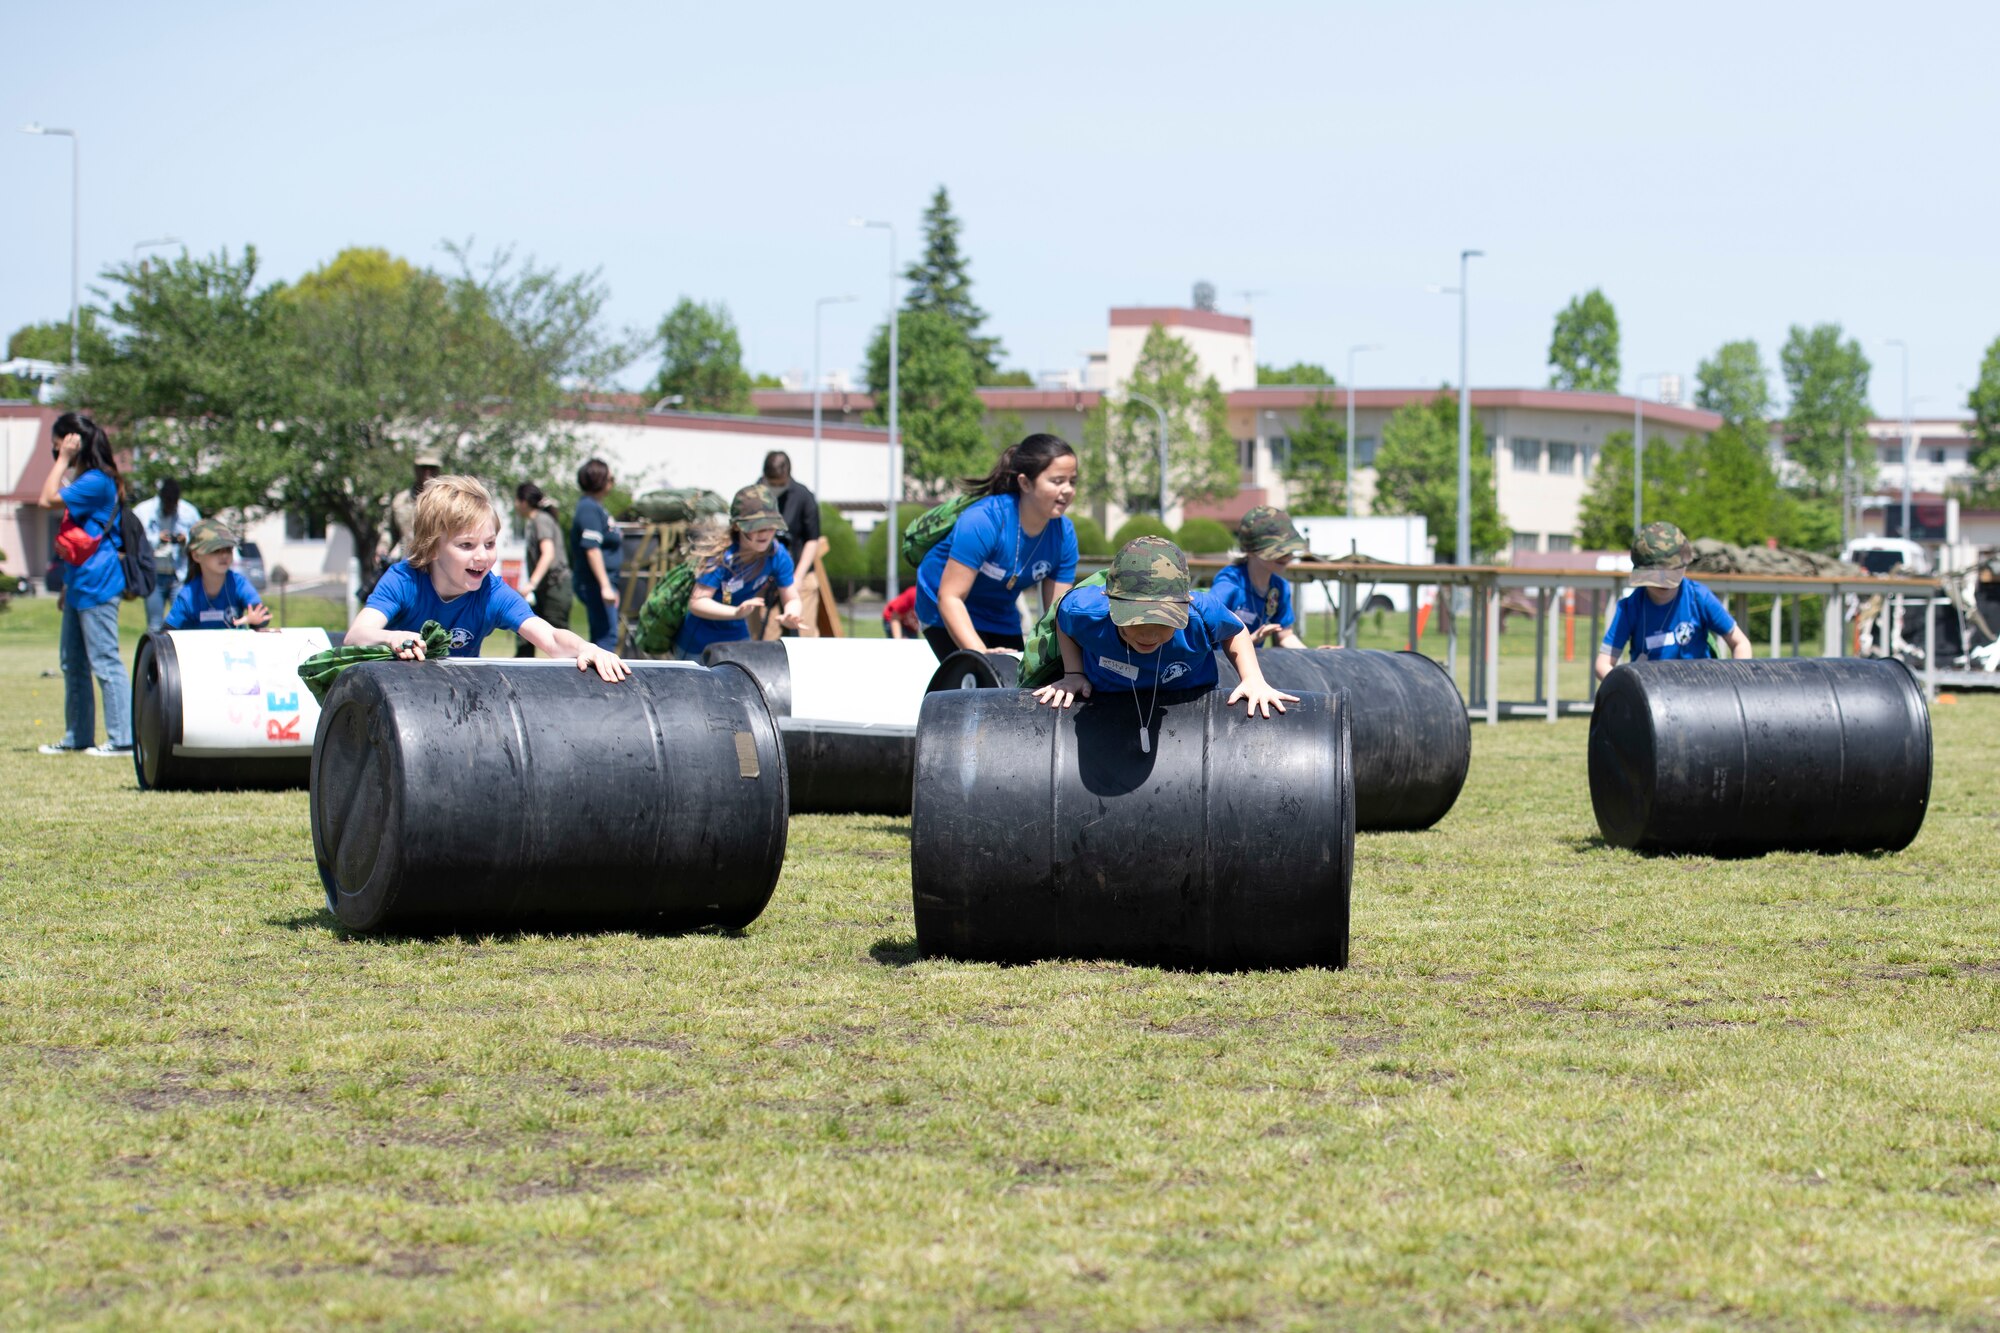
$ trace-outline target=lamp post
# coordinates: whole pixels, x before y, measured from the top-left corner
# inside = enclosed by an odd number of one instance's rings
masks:
[[[1633,394],[1634,408],[1634,443],[1633,522],[1632,531],[1635,544],[1643,524],[1643,447],[1642,386],[1646,380],[1659,380],[1663,374],[1658,372],[1650,372],[1636,375]]]
[[[38,123],[32,123],[22,128],[23,133],[46,136],[62,136],[70,139],[72,147],[72,290],[70,365],[74,368],[79,362],[80,271],[80,137],[75,130],[42,126]]]
[[[1347,518],[1355,518],[1354,478],[1355,462],[1355,402],[1354,398],[1355,358],[1357,353],[1383,349],[1379,344],[1350,345],[1347,354],[1346,409],[1346,476],[1345,489]]]
[[[1461,254],[1461,274],[1458,292],[1460,299],[1460,373],[1456,561],[1461,567],[1471,563],[1470,409],[1468,369],[1468,312],[1469,258],[1484,256],[1482,251],[1465,249]]]
[[[1901,339],[1892,339],[1886,344],[1901,350],[1901,380],[1902,398],[1901,423],[1901,444],[1903,469],[1903,489],[1901,503],[1901,536],[1903,540],[1911,540],[1912,470],[1912,429],[1908,371],[1909,360],[1907,343]]]
[[[821,399],[822,393],[821,350],[821,314],[826,305],[857,301],[855,294],[816,298],[814,310],[814,330],[812,384],[812,488],[816,496],[822,488],[821,464]]]
[[[1159,511],[1162,523],[1166,522],[1168,503],[1168,431],[1166,414],[1160,404],[1151,398],[1128,388],[1126,392],[1128,397],[1149,407],[1156,415],[1158,432],[1159,496]]]
[[[173,236],[167,236],[158,238],[143,240],[134,243],[132,247],[133,262],[137,264],[142,250],[181,243],[181,239]]]
[[[901,472],[898,452],[899,371],[897,286],[898,282],[896,232],[892,222],[854,218],[849,225],[870,229],[883,229],[888,233],[890,254],[888,324],[889,335],[888,480],[887,513],[886,597],[893,599],[898,593],[899,556],[898,506],[901,488]]]

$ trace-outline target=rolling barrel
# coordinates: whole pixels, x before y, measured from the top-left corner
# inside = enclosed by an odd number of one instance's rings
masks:
[[[1357,828],[1368,830],[1421,830],[1433,826],[1451,810],[1463,787],[1470,764],[1470,724],[1463,699],[1445,668],[1421,653],[1344,649],[1330,650],[1260,649],[1257,659],[1268,683],[1288,692],[1346,692],[1350,700]],[[1239,676],[1225,654],[1217,655],[1224,697],[1239,684]]]
[[[758,917],[773,892],[784,859],[788,819],[783,752],[774,720],[754,682],[735,672],[709,672],[691,664],[634,662],[630,680],[612,685],[564,660],[458,659],[438,663],[370,662],[345,669],[329,690],[312,756],[310,815],[314,850],[330,909],[351,929],[429,932],[498,927],[740,928]]]
[[[1932,742],[1927,704],[1911,672],[1899,662],[1867,659],[1767,659],[1763,660],[1638,662],[1621,666],[1607,676],[1596,695],[1589,732],[1589,785],[1599,829],[1611,845],[1644,851],[1743,855],[1784,850],[1831,852],[1902,850],[1923,825],[1932,774]]]
[[[854,813],[909,814],[917,714],[938,659],[924,640],[786,639],[766,641],[740,640],[709,645],[701,660],[712,668],[728,666],[749,674],[762,688],[785,740],[793,813]]]
[[[139,787],[155,791],[307,787],[319,705],[296,674],[300,661],[328,648],[338,638],[316,628],[262,632],[250,630],[154,631],[140,639],[132,669],[133,757]]]
[[[946,656],[938,665],[927,686],[927,692],[954,689],[1018,688],[1021,658],[1017,655],[997,652],[981,653],[960,649]]]
[[[1095,957],[1200,970],[1346,965],[1354,830],[1347,704],[1333,695],[1305,695],[1281,717],[1250,719],[1219,690],[1161,694],[1156,705],[1125,693],[1101,696],[1068,710],[1050,710],[1019,690],[944,690],[926,697],[918,735],[912,853],[915,918],[919,948],[928,956],[1003,962]],[[1147,712],[1145,749],[1139,742],[1140,717]]]

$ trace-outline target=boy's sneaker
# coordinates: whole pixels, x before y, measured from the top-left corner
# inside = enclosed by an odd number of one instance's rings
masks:
[[[105,746],[93,745],[86,750],[87,754],[94,757],[130,758],[134,753],[133,745],[117,746]]]
[[[39,753],[45,755],[60,755],[78,753],[82,751],[84,747],[69,746],[58,744],[43,744],[38,747]]]

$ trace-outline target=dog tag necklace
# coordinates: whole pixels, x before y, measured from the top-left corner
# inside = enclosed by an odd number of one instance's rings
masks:
[[[1151,749],[1148,723],[1152,712],[1156,705],[1159,686],[1159,674],[1156,670],[1153,686],[1146,709],[1138,714],[1138,742],[1142,754],[1150,754]],[[1125,644],[1121,635],[1121,641],[1127,664],[1137,670],[1131,655],[1129,644]],[[1132,692],[1136,713],[1139,709],[1136,687]]]
[[[1016,535],[1012,560],[1010,564],[1010,575],[1006,584],[1007,591],[1014,591],[1020,577],[1024,570],[1020,557],[1020,545],[1024,534],[1019,523],[1017,506]],[[1037,537],[1028,554],[1028,558],[1031,562],[1039,550],[1041,544],[1054,520],[1050,520]]]

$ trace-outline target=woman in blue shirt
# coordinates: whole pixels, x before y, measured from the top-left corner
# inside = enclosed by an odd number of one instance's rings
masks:
[[[951,532],[929,551],[918,571],[917,619],[925,637],[940,660],[959,648],[982,653],[1002,648],[1018,652],[1024,647],[1018,598],[1027,587],[1040,589],[1043,612],[1058,603],[1074,581],[1078,552],[1074,527],[1064,515],[1075,495],[1078,462],[1071,447],[1054,435],[1034,434],[1004,452],[988,476],[965,483],[969,493],[979,497],[960,514]]]
[[[1309,548],[1285,511],[1271,506],[1257,506],[1248,511],[1238,523],[1236,538],[1244,558],[1218,571],[1210,590],[1258,640],[1273,639],[1279,647],[1303,649],[1307,646],[1295,631],[1295,613],[1291,588],[1282,571]]]
[[[54,464],[44,481],[39,502],[46,509],[63,508],[65,521],[57,543],[63,566],[61,658],[65,681],[65,735],[59,744],[39,746],[41,753],[56,754],[84,751],[100,757],[130,756],[132,749],[129,682],[119,649],[119,608],[125,592],[120,527],[121,483],[108,434],[88,417],[66,411],[52,426]],[[96,717],[90,681],[94,675],[103,698],[107,744],[95,745]]]
[[[604,504],[615,482],[609,465],[595,457],[580,467],[576,478],[583,495],[574,512],[569,538],[572,589],[586,610],[589,641],[608,652],[617,648],[619,594],[616,585],[621,566],[622,534]]]
[[[630,669],[616,656],[535,615],[522,596],[495,574],[499,520],[492,497],[475,478],[445,474],[431,480],[417,498],[407,557],[384,572],[345,635],[346,645],[390,644],[402,660],[422,661],[427,654],[418,635],[426,621],[436,621],[449,633],[449,657],[478,657],[484,639],[495,628],[513,631],[553,658],[575,658],[579,670],[594,669],[606,681],[623,681]]]
[[[674,643],[680,658],[698,660],[708,644],[749,638],[746,617],[769,604],[764,590],[775,587],[781,609],[776,617],[782,627],[796,629],[801,624],[801,601],[794,584],[796,568],[787,548],[776,540],[787,528],[771,490],[759,483],[741,489],[732,500],[726,548],[709,547],[695,553],[697,576],[687,615]]]

